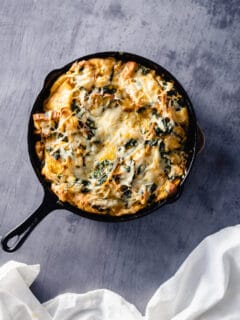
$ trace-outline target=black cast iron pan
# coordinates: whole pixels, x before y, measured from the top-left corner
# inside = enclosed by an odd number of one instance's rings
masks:
[[[158,209],[162,206],[177,200],[181,194],[184,183],[191,169],[197,153],[203,148],[204,138],[202,133],[197,124],[195,114],[190,100],[187,94],[179,82],[165,69],[159,65],[147,59],[137,55],[123,52],[104,52],[88,55],[80,58],[68,64],[62,68],[54,70],[48,74],[44,82],[43,88],[37,97],[32,109],[28,126],[28,149],[31,162],[34,170],[44,189],[44,198],[39,208],[33,213],[22,223],[8,233],[1,239],[2,249],[8,252],[12,252],[18,249],[41,220],[45,217],[52,211],[58,209],[66,209],[80,216],[95,220],[107,222],[115,222],[126,221],[142,217]],[[34,128],[32,116],[35,113],[42,112],[43,101],[48,97],[51,87],[55,80],[62,74],[66,72],[75,61],[84,60],[97,57],[114,57],[119,60],[134,61],[151,69],[155,69],[157,73],[162,74],[169,80],[173,80],[177,89],[183,97],[184,103],[188,109],[190,121],[186,150],[189,154],[187,166],[187,172],[186,176],[178,188],[176,193],[172,196],[159,203],[154,204],[135,213],[130,215],[116,216],[104,215],[89,213],[81,210],[67,203],[60,202],[55,194],[50,190],[50,185],[41,174],[41,164],[35,152],[35,144],[38,138],[34,133]]]

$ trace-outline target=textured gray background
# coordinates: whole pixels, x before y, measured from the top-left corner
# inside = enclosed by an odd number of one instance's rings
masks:
[[[42,189],[33,172],[28,158],[26,138],[29,114],[34,100],[42,85],[45,76],[49,71],[83,55],[97,51],[114,50],[128,51],[145,56],[163,65],[180,80],[192,99],[199,122],[206,135],[206,147],[198,158],[181,198],[176,202],[143,219],[121,224],[100,223],[80,218],[67,211],[55,211],[43,221],[20,250],[12,255],[0,251],[0,263],[13,259],[29,263],[40,263],[42,268],[41,274],[33,286],[34,293],[43,301],[67,291],[82,292],[92,289],[104,287],[118,292],[143,311],[148,300],[161,283],[171,276],[195,246],[206,236],[226,226],[240,223],[239,194],[240,158],[239,154],[240,118],[239,56],[240,44],[240,1],[174,0],[151,1],[141,0],[125,1],[103,0],[61,1],[1,0],[0,11],[0,164],[0,231],[1,235],[20,222],[40,204],[43,194]]]

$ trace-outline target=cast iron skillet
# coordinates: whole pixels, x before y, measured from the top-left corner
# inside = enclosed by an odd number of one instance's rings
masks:
[[[80,216],[91,219],[107,222],[112,222],[127,221],[142,217],[158,209],[165,204],[171,203],[179,198],[183,189],[183,185],[192,167],[196,154],[202,149],[204,142],[204,137],[196,122],[196,119],[192,104],[187,94],[179,82],[165,69],[159,65],[143,57],[134,54],[119,52],[104,52],[88,55],[80,58],[68,64],[62,68],[54,70],[48,74],[44,82],[43,88],[37,97],[32,109],[28,126],[28,151],[33,168],[38,178],[44,189],[44,198],[39,208],[33,213],[22,223],[8,233],[1,239],[2,249],[8,252],[12,252],[18,249],[41,220],[45,217],[52,211],[58,209],[66,209]],[[50,190],[50,185],[41,174],[41,164],[35,152],[35,144],[38,138],[34,133],[34,128],[32,116],[35,113],[42,112],[43,101],[48,97],[51,87],[54,82],[59,76],[67,71],[74,62],[85,59],[96,58],[113,57],[117,59],[127,61],[134,61],[154,70],[159,74],[164,74],[165,78],[173,80],[177,89],[182,95],[184,102],[188,109],[190,121],[186,150],[189,154],[187,166],[187,172],[186,176],[179,186],[175,194],[161,202],[152,205],[139,211],[135,214],[119,216],[120,217],[89,213],[79,209],[67,203],[60,202],[55,194]]]

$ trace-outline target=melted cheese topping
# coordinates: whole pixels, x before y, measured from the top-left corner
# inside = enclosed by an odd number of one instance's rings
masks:
[[[61,201],[66,201],[83,210],[94,213],[115,215],[132,214],[152,203],[162,201],[175,192],[176,188],[185,176],[186,171],[187,155],[184,151],[188,127],[188,110],[182,103],[181,96],[174,87],[174,83],[165,79],[163,75],[159,75],[154,71],[132,61],[127,62],[117,61],[113,58],[106,58],[75,62],[67,72],[56,80],[51,89],[50,94],[43,106],[44,113],[33,115],[36,132],[41,138],[36,144],[36,151],[43,164],[42,173],[51,184],[51,188]]]

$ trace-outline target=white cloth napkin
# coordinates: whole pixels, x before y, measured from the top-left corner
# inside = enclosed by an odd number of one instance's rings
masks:
[[[230,227],[206,238],[189,256],[174,276],[160,287],[150,300],[147,306],[145,316],[141,315],[137,309],[116,293],[104,289],[92,291],[84,294],[76,294],[70,293],[61,295],[41,305],[37,299],[31,292],[29,287],[36,278],[40,270],[40,265],[31,266],[17,262],[11,261],[0,268],[0,320],[122,320],[240,320],[240,225],[234,227]]]

